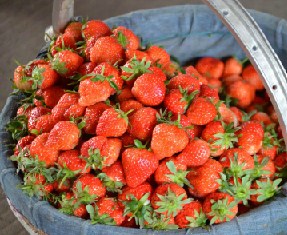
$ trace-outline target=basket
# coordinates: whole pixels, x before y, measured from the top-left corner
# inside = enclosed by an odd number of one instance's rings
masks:
[[[40,201],[34,197],[30,198],[17,188],[21,181],[20,177],[16,175],[16,170],[12,162],[8,159],[12,152],[9,146],[11,142],[10,134],[5,130],[5,126],[10,119],[16,115],[18,101],[22,98],[18,96],[9,96],[0,117],[0,139],[1,143],[0,148],[1,155],[0,162],[0,179],[2,187],[8,199],[13,212],[31,234],[65,235],[67,234],[96,235],[147,235],[151,234],[160,235],[172,235],[197,234],[201,235],[214,234],[222,235],[226,234],[239,235],[248,235],[287,234],[287,198],[281,195],[257,208],[226,223],[212,226],[210,231],[199,228],[190,230],[156,231],[144,229],[136,229],[103,225],[91,225],[89,221],[60,213],[46,201]],[[234,55],[241,59],[245,57],[244,53],[228,30],[206,6],[182,5],[157,9],[143,10],[112,18],[105,21],[110,27],[121,25],[131,29],[143,39],[143,44],[152,43],[164,46],[168,52],[178,58],[181,64],[186,64],[196,57],[208,56],[223,57]],[[272,46],[280,58],[285,68],[287,68],[287,21],[270,15],[250,10],[251,14],[258,23]],[[41,58],[45,53],[44,47],[39,54]]]

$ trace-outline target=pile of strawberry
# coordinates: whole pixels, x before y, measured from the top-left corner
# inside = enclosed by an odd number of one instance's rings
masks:
[[[279,192],[282,177],[286,176],[287,156],[276,114],[259,77],[251,64],[231,58],[224,60],[208,57],[199,59],[194,66],[180,67],[163,48],[153,45],[144,48],[140,46],[140,40],[130,29],[120,26],[112,30],[103,22],[95,20],[84,22],[71,22],[63,33],[52,41],[46,58],[33,60],[26,65],[19,65],[14,72],[15,90],[25,95],[16,117],[6,126],[14,139],[18,141],[12,157],[23,177],[22,189],[31,196],[35,195],[48,201],[62,212],[89,220],[93,223],[109,224],[130,227],[158,229],[190,228],[225,222],[259,205]]]

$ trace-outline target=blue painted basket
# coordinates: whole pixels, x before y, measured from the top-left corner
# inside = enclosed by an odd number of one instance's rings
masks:
[[[287,198],[283,196],[278,196],[273,200],[247,213],[240,216],[229,222],[223,224],[212,226],[210,231],[199,228],[190,230],[158,231],[143,229],[136,229],[103,225],[92,225],[87,221],[60,213],[46,202],[26,196],[21,190],[17,189],[17,185],[21,183],[21,179],[17,176],[15,167],[8,158],[12,153],[8,146],[11,141],[10,135],[5,129],[6,124],[16,113],[20,97],[10,95],[0,117],[0,126],[1,130],[0,137],[0,150],[1,154],[0,161],[0,179],[2,187],[13,208],[18,212],[37,230],[50,235],[72,235],[76,234],[87,235],[95,234],[100,235],[140,235],[155,234],[155,235],[212,234],[252,235],[287,234]],[[198,6],[184,5],[148,10],[142,10],[105,20],[109,26],[123,25],[131,29],[143,39],[143,43],[152,43],[164,46],[168,52],[177,57],[182,64],[186,63],[196,57],[207,56],[222,57],[235,55],[239,58],[245,57],[244,53],[234,38],[216,16],[206,6]],[[269,15],[254,11],[249,11],[258,23],[281,60],[285,68],[287,68],[287,21]],[[42,57],[45,53],[45,47],[38,55]]]

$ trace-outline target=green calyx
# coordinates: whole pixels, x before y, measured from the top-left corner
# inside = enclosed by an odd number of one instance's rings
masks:
[[[11,133],[12,137],[14,140],[18,140],[22,137],[26,136],[28,133],[28,120],[26,116],[24,115],[20,115],[10,120],[6,126],[7,131],[8,131]]]
[[[155,210],[156,212],[164,214],[167,214],[168,218],[170,216],[176,216],[181,209],[182,209],[184,205],[190,203],[192,200],[190,198],[186,199],[184,199],[186,196],[186,194],[184,193],[180,195],[176,195],[169,187],[168,190],[166,194],[165,195],[157,194],[159,201],[156,202],[156,204],[159,208]]]
[[[241,177],[246,174],[246,170],[243,170],[244,166],[245,168],[246,163],[242,162],[244,163],[239,164],[238,159],[238,153],[235,153],[233,157],[229,159],[230,163],[229,169],[228,167],[226,170],[226,172],[229,177]],[[222,160],[224,160],[223,158]]]
[[[246,174],[249,174],[252,179],[255,179],[261,177],[263,175],[270,174],[270,171],[262,169],[268,164],[268,163],[270,159],[268,157],[264,157],[262,161],[259,163],[257,155],[254,155],[254,167],[253,169],[245,170]]]
[[[238,138],[235,134],[235,132],[240,128],[234,128],[234,124],[232,123],[231,123],[227,125],[224,123],[222,123],[223,126],[225,130],[224,133],[220,133],[214,134],[214,137],[217,139],[211,144],[214,146],[221,146],[221,148],[226,149],[234,148],[234,144],[238,142]]]
[[[52,62],[51,65],[52,65],[52,69],[54,69],[58,73],[62,75],[64,75],[68,72],[68,68],[66,67],[66,63],[61,61],[60,60],[60,59],[55,57]]]
[[[81,156],[81,160],[82,159],[87,162],[87,167],[90,167],[95,170],[101,169],[105,166],[104,163],[105,159],[106,161],[106,157],[101,155],[100,151],[101,150],[97,149],[90,148],[88,151],[88,157]]]
[[[182,95],[182,97],[180,101],[185,101],[187,103],[184,108],[184,113],[187,110],[193,100],[196,96],[198,93],[199,95],[199,90],[196,90],[190,93],[188,90],[189,89],[184,89],[180,86],[179,85],[179,90]]]
[[[33,70],[32,74],[32,78],[28,79],[31,80],[33,82],[32,87],[33,90],[35,90],[39,87],[40,87],[44,79],[43,74],[45,72],[45,68],[43,68],[35,67]]]
[[[178,226],[174,224],[169,224],[170,220],[171,219],[162,214],[157,213],[153,211],[150,215],[146,221],[147,222],[144,227],[145,228],[156,230],[169,230],[178,229]]]
[[[256,190],[256,194],[258,194],[257,200],[258,202],[262,202],[266,200],[271,198],[278,193],[281,187],[279,187],[279,185],[282,181],[282,179],[281,178],[274,180],[276,181],[271,181],[268,177],[266,181],[261,181],[257,180],[256,183],[259,187],[260,188]]]
[[[265,125],[264,131],[264,135],[263,142],[262,144],[264,148],[271,148],[275,146],[280,147],[282,142],[283,142],[283,139],[279,139],[278,135],[275,130],[275,124],[270,124],[266,126]]]
[[[116,223],[114,219],[109,216],[111,215],[104,213],[106,214],[99,215],[97,206],[96,205],[94,206],[90,205],[86,205],[86,209],[90,216],[91,222],[91,224],[101,224],[112,225],[116,225]]]
[[[84,190],[82,187],[82,184],[79,180],[76,184],[76,190],[73,190],[73,192],[76,198],[78,203],[88,205],[86,204],[90,204],[94,202],[98,199],[98,196],[94,194],[90,194],[89,191],[89,186],[85,186]]]
[[[130,220],[131,219],[134,218],[137,225],[139,225],[141,229],[142,228],[145,226],[145,221],[149,221],[151,217],[151,214],[153,210],[149,200],[149,193],[147,193],[139,200],[137,200],[133,195],[129,195],[130,200],[126,201],[122,201],[122,202],[125,206],[124,212],[124,216],[128,215]]]
[[[134,110],[135,109],[131,109],[127,112],[126,113],[120,109],[120,107],[119,103],[117,103],[114,108],[114,109],[118,114],[118,118],[123,118],[127,124],[129,124],[128,115],[132,113]]]
[[[212,205],[211,207],[211,211],[208,215],[212,217],[212,218],[210,221],[211,226],[213,224],[217,221],[223,222],[226,221],[230,221],[229,215],[230,217],[234,216],[234,212],[230,211],[238,204],[234,201],[233,201],[229,203],[227,198],[219,200],[216,201],[212,199],[211,201]]]
[[[190,228],[201,227],[206,228],[207,217],[206,216],[204,212],[203,214],[202,208],[199,213],[197,210],[194,210],[194,216],[192,217],[186,217],[187,221],[189,222],[187,227]]]
[[[82,170],[73,171],[69,169],[68,169],[66,165],[63,166],[65,167],[59,167],[59,170],[58,170],[56,178],[60,181],[59,186],[60,187],[68,180],[66,179],[71,179],[76,177],[81,171]]]
[[[97,175],[97,176],[102,182],[105,186],[107,191],[116,193],[120,193],[123,191],[121,190],[124,185],[123,183],[119,181],[115,181],[113,180],[104,173],[103,172]]]
[[[135,56],[130,60],[129,65],[130,66],[121,66],[121,69],[125,72],[131,74],[128,76],[122,76],[122,79],[126,81],[129,81],[134,79],[145,73],[149,73],[151,72],[149,69],[151,65],[151,61],[146,61],[146,60],[145,56],[140,62]]]
[[[192,186],[189,181],[188,181],[186,177],[189,172],[190,171],[178,170],[177,170],[175,165],[173,161],[170,161],[166,162],[166,165],[171,173],[172,174],[166,174],[166,175],[172,182],[177,184],[182,187],[185,185],[192,187]]]

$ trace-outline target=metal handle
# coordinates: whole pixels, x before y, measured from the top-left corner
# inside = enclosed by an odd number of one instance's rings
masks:
[[[54,0],[53,7],[52,19],[53,31],[55,35],[57,35],[62,32],[65,27],[69,21],[73,18],[74,14],[74,0]]]
[[[257,71],[260,75],[272,103],[277,113],[280,125],[282,129],[284,140],[287,146],[287,115],[285,115],[287,111],[287,74],[279,58],[272,48],[270,44],[258,25],[243,6],[236,0],[203,0],[204,3],[210,7],[226,26],[236,39],[241,47],[245,52]]]

